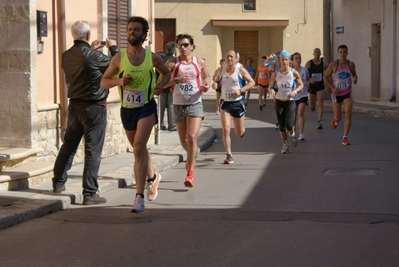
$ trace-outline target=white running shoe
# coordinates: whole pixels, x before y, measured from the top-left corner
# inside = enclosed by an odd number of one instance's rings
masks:
[[[131,211],[131,212],[139,214],[143,212],[144,212],[144,198],[140,195],[136,195]]]
[[[298,140],[303,141],[305,140],[304,134],[300,133],[298,137]]]
[[[158,187],[162,177],[160,173],[155,172],[156,178],[154,181],[151,181],[147,182],[147,199],[148,201],[152,201],[155,200],[158,194]]]
[[[298,140],[294,132],[291,137],[292,144],[295,148],[298,144]]]
[[[286,154],[289,153],[289,147],[287,143],[285,143],[282,148],[281,152],[282,154]]]
[[[231,154],[227,154],[227,156],[225,160],[224,159],[224,164],[230,164],[234,163],[233,159]]]

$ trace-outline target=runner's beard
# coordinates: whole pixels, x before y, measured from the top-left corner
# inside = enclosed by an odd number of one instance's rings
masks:
[[[128,40],[129,44],[133,46],[137,46],[141,44],[142,44],[142,39],[140,38],[136,39],[133,40],[129,39]]]

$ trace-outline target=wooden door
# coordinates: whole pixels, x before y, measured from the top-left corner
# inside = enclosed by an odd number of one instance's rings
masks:
[[[176,23],[175,19],[156,19],[155,22],[155,50],[156,52],[160,51],[164,51],[164,47],[168,42],[175,41],[176,33]]]
[[[258,31],[235,31],[234,36],[234,50],[240,54],[240,63],[244,65],[245,65],[246,61],[249,57],[253,59],[253,64],[252,64],[256,69],[256,67],[259,63],[259,35]]]

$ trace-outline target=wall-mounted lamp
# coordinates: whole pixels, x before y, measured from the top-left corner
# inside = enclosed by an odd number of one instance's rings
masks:
[[[44,41],[41,40],[41,37],[47,37],[47,12],[45,11],[38,10],[36,11],[37,15],[37,19],[36,17],[37,23],[37,31],[38,43],[37,52],[38,54],[42,54],[44,50]]]
[[[40,37],[47,37],[47,12],[45,11],[37,10],[37,36]]]
[[[44,49],[44,42],[42,41],[38,41],[37,53],[40,54],[42,54]]]

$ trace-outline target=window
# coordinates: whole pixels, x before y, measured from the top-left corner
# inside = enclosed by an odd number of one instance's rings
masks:
[[[256,0],[243,0],[243,3],[244,11],[249,10],[256,10]]]
[[[126,27],[128,19],[130,15],[130,0],[108,0],[108,38],[116,40],[118,48],[124,48],[128,46],[126,34]]]

